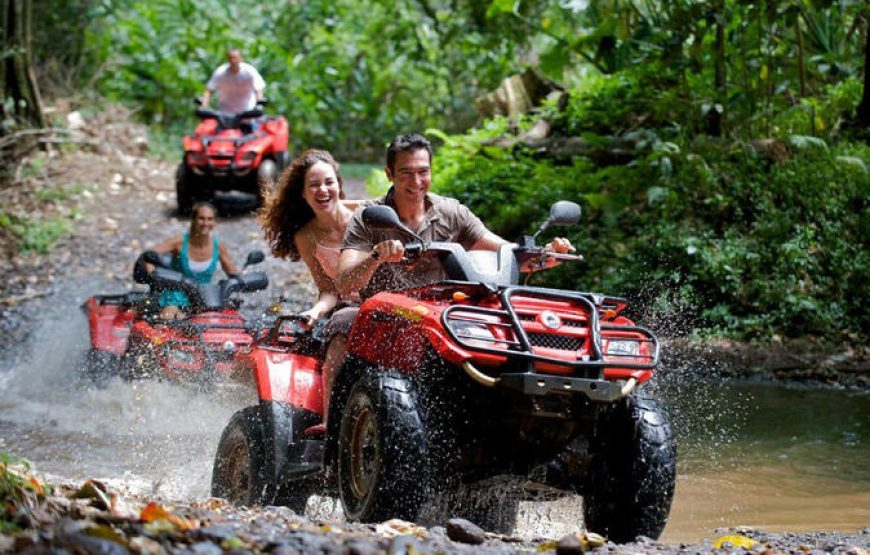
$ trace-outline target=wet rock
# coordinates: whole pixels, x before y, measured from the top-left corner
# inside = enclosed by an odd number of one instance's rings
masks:
[[[556,546],[556,551],[557,555],[574,555],[602,547],[606,544],[606,541],[601,535],[585,531],[577,533],[573,533],[563,536],[558,542]]]
[[[237,532],[235,528],[231,526],[221,525],[217,525],[200,528],[192,531],[191,536],[196,539],[218,542],[220,542],[236,536]]]
[[[135,537],[129,541],[131,549],[141,554],[156,555],[165,555],[167,552],[165,548],[158,542],[152,539],[141,536],[139,537]]]
[[[407,535],[394,537],[388,551],[389,555],[415,555],[429,552],[429,550],[424,548],[420,542],[415,536]],[[372,553],[377,553],[377,551],[373,551]]]
[[[347,555],[378,555],[383,553],[383,549],[375,542],[362,540],[351,540],[346,545]]]
[[[210,541],[202,541],[191,545],[189,549],[191,553],[198,555],[222,555],[223,551],[221,547]]]
[[[101,538],[94,537],[81,533],[66,535],[58,537],[55,543],[57,546],[68,549],[74,552],[82,552],[94,555],[126,555],[130,552],[125,546],[117,542]]]
[[[448,536],[451,540],[474,545],[482,544],[487,538],[485,532],[479,527],[473,523],[467,520],[459,518],[454,518],[447,521],[445,528]]]
[[[558,542],[555,550],[557,555],[578,555],[584,553],[586,549],[578,534],[570,534],[561,538]]]

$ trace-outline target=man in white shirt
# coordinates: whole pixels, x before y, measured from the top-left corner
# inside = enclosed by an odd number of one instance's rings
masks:
[[[257,102],[264,99],[265,82],[257,70],[251,65],[243,62],[241,53],[238,48],[231,48],[227,54],[228,62],[217,68],[207,84],[206,89],[202,97],[202,105],[208,108],[212,93],[217,91],[220,104],[218,109],[222,112],[237,113],[252,109],[256,106]]]

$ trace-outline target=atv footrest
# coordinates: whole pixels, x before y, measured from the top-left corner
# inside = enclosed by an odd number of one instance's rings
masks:
[[[577,392],[585,394],[591,401],[611,402],[623,397],[622,387],[619,383],[603,380],[528,373],[507,373],[500,375],[499,384],[505,387],[517,390],[525,394],[538,395],[545,395],[557,392]]]
[[[324,446],[324,442],[320,440],[303,439],[290,445],[287,454],[287,460],[280,474],[282,482],[287,479],[297,479],[301,476],[317,472],[321,469],[322,465]]]

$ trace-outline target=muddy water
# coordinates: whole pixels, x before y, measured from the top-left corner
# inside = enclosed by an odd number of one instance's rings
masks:
[[[661,540],[675,543],[715,536],[715,528],[744,524],[774,531],[825,530],[854,530],[870,524],[870,395],[835,391],[795,390],[759,385],[725,385],[697,378],[672,378],[661,385],[660,394],[671,411],[679,439],[680,456],[677,489],[671,519]],[[133,385],[115,381],[103,389],[83,387],[75,378],[75,368],[86,347],[86,323],[77,306],[95,284],[69,284],[66,295],[45,299],[34,343],[0,355],[0,451],[28,458],[42,475],[77,480],[100,478],[121,489],[181,500],[207,497],[213,456],[222,429],[234,411],[255,401],[250,391],[229,387],[210,394],[168,384],[145,382]],[[519,531],[526,536],[557,537],[565,531],[579,528],[580,499],[576,498],[547,503],[521,503]],[[310,514],[333,519],[341,511],[334,502],[308,506]]]
[[[692,410],[677,414],[675,420],[679,435],[680,455],[676,494],[670,521],[662,539],[673,542],[694,540],[724,526],[747,525],[773,531],[839,530],[852,531],[870,525],[870,394],[826,390],[788,389],[766,385],[722,385],[706,404],[706,415]]]

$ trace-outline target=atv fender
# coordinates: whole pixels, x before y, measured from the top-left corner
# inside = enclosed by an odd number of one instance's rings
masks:
[[[288,453],[293,444],[299,441],[305,428],[315,424],[320,420],[319,416],[312,412],[283,402],[266,400],[261,400],[259,406],[266,465],[268,475],[276,484],[281,482],[282,473],[288,465],[294,462],[289,460]]]

